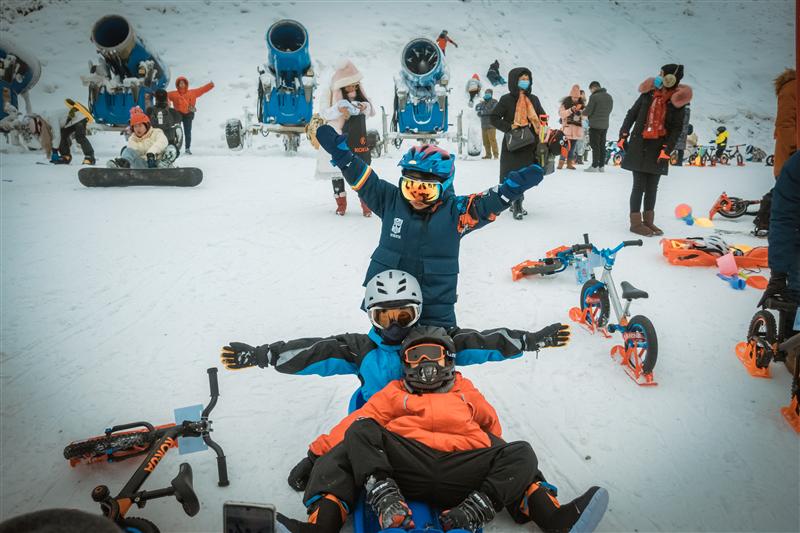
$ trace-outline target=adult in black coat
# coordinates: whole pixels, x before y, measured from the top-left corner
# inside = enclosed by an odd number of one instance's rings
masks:
[[[530,101],[538,118],[546,114],[542,107],[538,98],[531,91],[531,85],[532,75],[530,69],[523,67],[518,67],[509,71],[508,82],[509,93],[502,96],[495,107],[490,118],[491,124],[499,130],[507,134],[518,127],[524,127],[534,129],[530,125],[520,126],[515,120],[517,104],[521,92],[525,94]],[[538,132],[533,130],[534,143],[521,148],[513,152],[509,151],[505,134],[503,139],[500,157],[500,170],[499,179],[501,183],[508,173],[536,163],[541,164],[537,157]],[[515,219],[521,219],[523,215],[528,213],[523,209],[522,202],[525,196],[522,196],[512,204],[512,212]],[[520,88],[520,81],[527,81],[527,85],[524,89]]]
[[[659,77],[646,79],[639,87],[640,96],[627,113],[619,133],[620,141],[627,141],[621,167],[633,172],[633,185],[630,198],[630,231],[644,236],[661,235],[664,233],[654,224],[654,210],[660,176],[668,174],[670,154],[675,147],[683,125],[684,107],[691,101],[692,91],[690,87],[679,83],[683,75],[683,65],[669,64],[662,66]],[[658,110],[658,101],[667,103]],[[647,124],[650,117],[654,118],[651,124]],[[642,201],[645,207],[642,213]]]

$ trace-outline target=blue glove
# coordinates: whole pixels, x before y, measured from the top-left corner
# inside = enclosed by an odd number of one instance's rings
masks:
[[[153,168],[157,168],[157,163],[155,158],[155,154],[149,153],[147,155],[147,167],[152,169]]]
[[[59,163],[61,158],[58,149],[52,149],[50,162],[53,163]]]
[[[334,128],[328,125],[322,125],[317,129],[316,134],[317,140],[322,148],[326,150],[332,157],[331,162],[334,166],[341,168],[346,167],[352,160],[354,156],[347,144],[347,138],[343,135],[339,135]]]
[[[498,189],[499,194],[507,201],[511,201],[517,198],[530,188],[537,185],[542,181],[544,174],[543,168],[536,163],[518,170],[509,172],[503,182]]]

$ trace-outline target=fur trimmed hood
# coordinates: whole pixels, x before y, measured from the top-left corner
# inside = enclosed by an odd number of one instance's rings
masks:
[[[782,87],[786,84],[796,79],[796,69],[787,69],[776,78],[775,77],[774,84],[775,90],[776,96]]]
[[[670,100],[673,105],[678,108],[682,108],[691,102],[693,92],[690,86],[678,83],[675,91]],[[655,90],[654,77],[649,77],[640,84],[638,89],[640,93],[646,93]]]

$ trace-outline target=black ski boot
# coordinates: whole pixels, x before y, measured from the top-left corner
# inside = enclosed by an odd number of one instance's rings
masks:
[[[395,481],[389,477],[379,481],[371,475],[365,484],[366,494],[366,501],[378,517],[381,529],[396,528],[409,529],[414,527],[411,511],[404,499]]]
[[[536,483],[529,488],[519,510],[525,515],[531,518],[543,531],[552,532],[588,533],[594,531],[601,520],[608,506],[608,492],[604,489],[596,486],[592,487],[581,496],[564,505],[560,505],[553,492],[547,485]]]
[[[440,522],[444,531],[448,531],[454,529],[463,529],[474,532],[492,520],[495,516],[496,512],[492,503],[488,496],[478,491],[474,491],[463,501],[455,507],[451,509],[443,511],[439,516]]]

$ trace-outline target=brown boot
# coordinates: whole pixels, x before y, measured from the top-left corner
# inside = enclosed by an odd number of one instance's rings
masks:
[[[653,231],[647,226],[643,224],[642,218],[642,214],[638,212],[630,213],[630,231],[637,234],[648,237],[653,235]]]
[[[565,161],[563,158],[560,158],[558,162],[557,169],[563,169]]]
[[[653,234],[658,236],[663,235],[663,231],[654,224],[654,211],[643,211],[643,224],[652,230]]]
[[[371,217],[372,213],[372,212],[365,202],[362,200],[360,200],[360,203],[362,211],[362,215],[365,217]]]
[[[575,164],[575,160],[573,159],[569,159],[567,162],[567,169],[571,169],[574,170],[576,169]]]
[[[342,196],[336,196],[335,199],[337,207],[336,210],[336,214],[341,216],[345,215],[346,210],[347,206],[347,201],[346,197]]]

